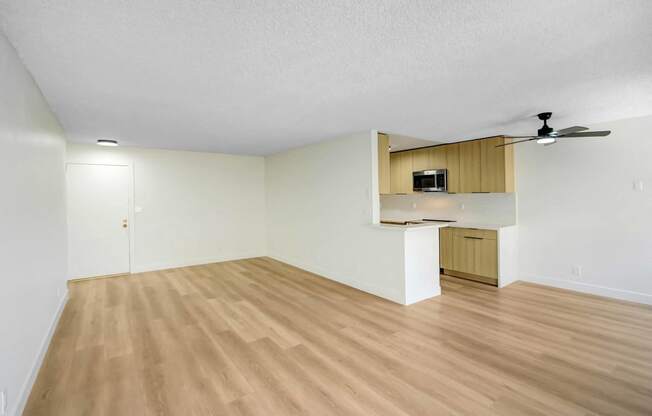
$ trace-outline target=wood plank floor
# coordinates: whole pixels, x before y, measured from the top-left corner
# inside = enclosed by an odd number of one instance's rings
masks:
[[[652,308],[610,300],[519,282],[503,289],[444,281],[444,295],[406,308],[267,258],[258,258],[71,284],[71,295],[23,415],[524,415],[652,415]]]

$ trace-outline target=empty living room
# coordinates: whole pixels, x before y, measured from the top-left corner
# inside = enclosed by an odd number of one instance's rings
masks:
[[[249,1],[197,0],[127,1],[72,0],[0,0],[0,416],[369,416],[523,416],[652,416],[652,0],[618,0]]]

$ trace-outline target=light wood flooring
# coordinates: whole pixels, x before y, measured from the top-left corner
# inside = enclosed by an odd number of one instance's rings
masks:
[[[652,308],[518,282],[504,289],[446,280],[442,296],[406,308],[267,258],[257,258],[70,284],[71,295],[23,415],[467,415],[652,415]]]

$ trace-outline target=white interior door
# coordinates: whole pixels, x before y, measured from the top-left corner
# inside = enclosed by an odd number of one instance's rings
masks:
[[[69,274],[72,279],[126,273],[130,271],[129,226],[128,222],[129,204],[129,167],[125,166],[67,164],[68,238],[69,242],[68,255]]]

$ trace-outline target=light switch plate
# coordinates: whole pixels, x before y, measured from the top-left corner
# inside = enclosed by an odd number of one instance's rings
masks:
[[[634,191],[639,192],[643,192],[644,190],[644,184],[643,180],[639,179],[635,179],[633,182],[633,187]]]

